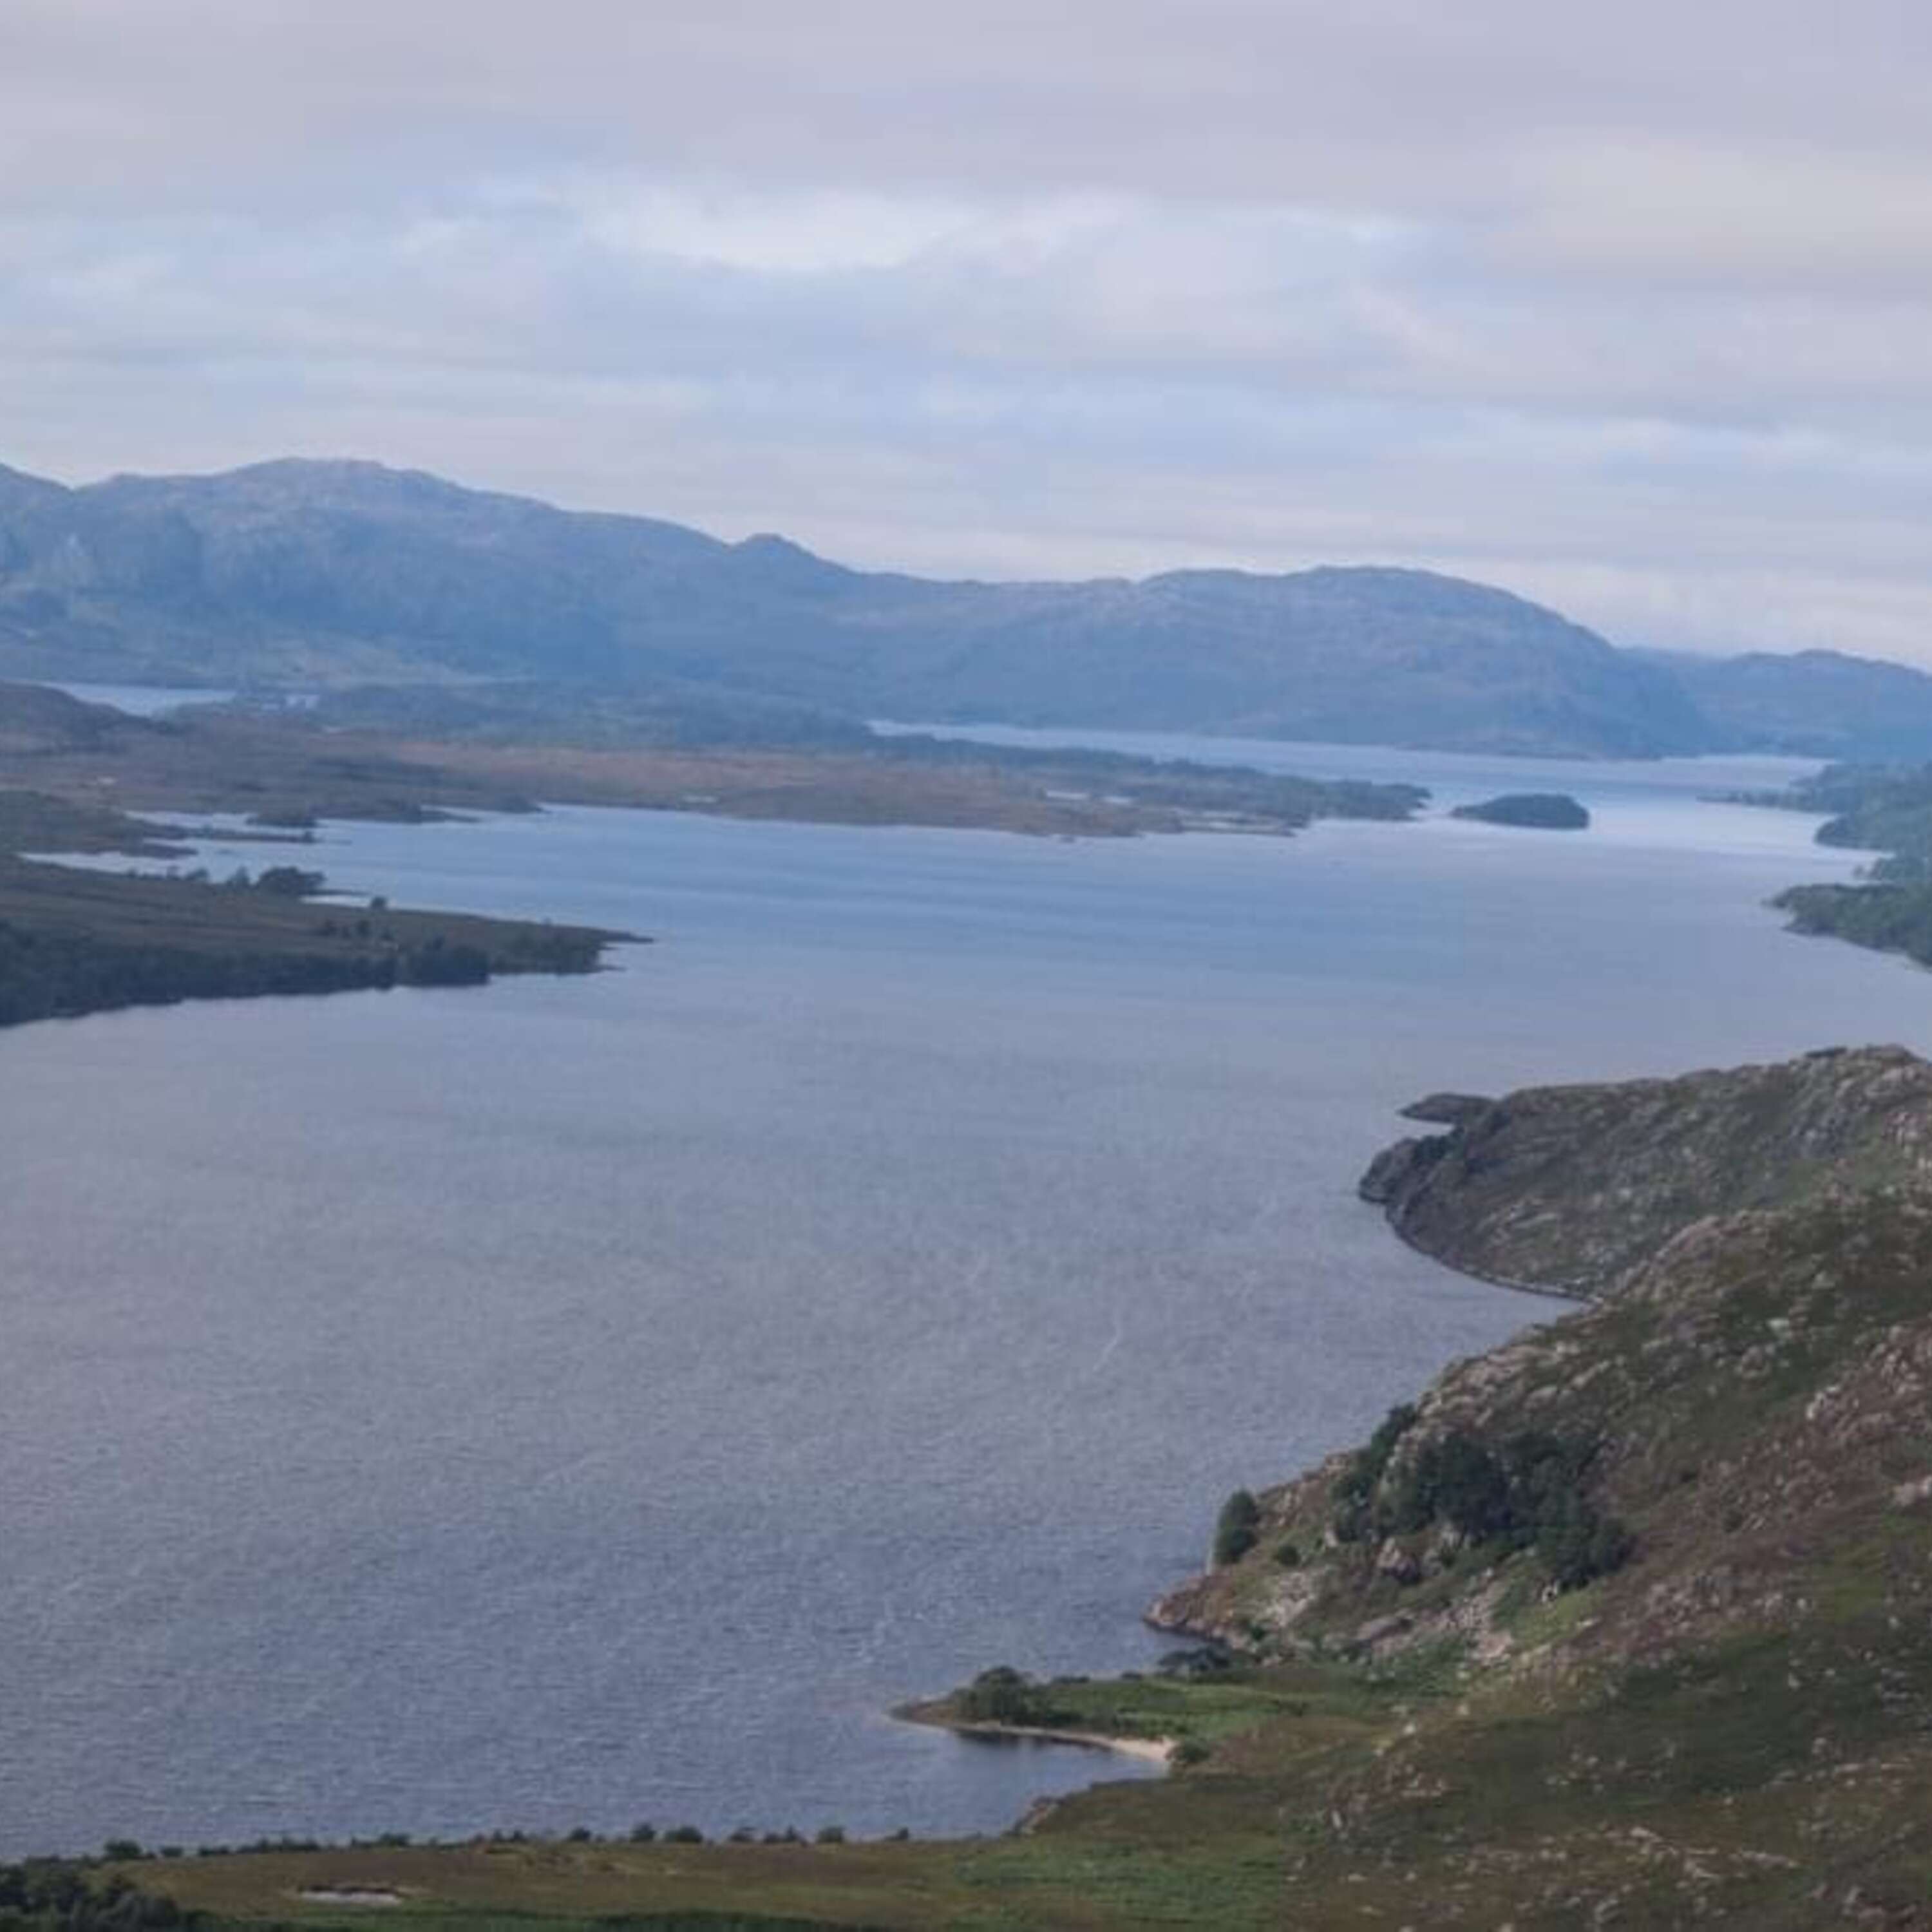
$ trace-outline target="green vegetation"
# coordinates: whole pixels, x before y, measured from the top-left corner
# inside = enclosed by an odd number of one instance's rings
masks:
[[[1676,1081],[1549,1090],[1449,1108],[1453,1130],[1381,1171],[1404,1234],[1450,1258],[1595,1298],[1588,1307],[1443,1378],[1388,1416],[1365,1446],[1274,1490],[1236,1492],[1216,1525],[1214,1567],[1157,1606],[1168,1627],[1213,1640],[1137,1676],[1039,1680],[1004,1666],[912,1716],[1173,1747],[1168,1778],[1100,1783],[998,1839],[923,1844],[744,1827],[718,1844],[691,1826],[453,1844],[278,1845],[197,1858],[146,1856],[123,1840],[108,1861],[34,1868],[16,1894],[0,1889],[0,1928],[172,1924],[366,1926],[370,1893],[412,1928],[566,1932],[593,1926],[1057,1928],[1376,1922],[1552,1932],[1578,1924],[1924,1923],[1932,1887],[1932,1069],[1898,1052],[1860,1052]],[[362,983],[434,983],[490,970],[583,969],[607,935],[314,902],[299,866],[285,888],[120,878],[0,861],[0,989],[43,1011],[214,989],[220,974],[391,974]],[[95,804],[88,825],[104,840],[148,834]]]
[[[1904,883],[1932,879],[1932,765],[1904,767],[1838,765],[1793,786],[1780,801],[1797,809],[1830,814],[1816,835],[1819,843],[1837,848],[1876,850],[1886,855],[1873,867],[1874,877]]]
[[[1418,1412],[1413,1405],[1404,1403],[1392,1408],[1362,1449],[1349,1459],[1336,1486],[1333,1527],[1335,1534],[1344,1541],[1358,1541],[1369,1530],[1373,1498],[1398,1444],[1416,1420]]]
[[[952,1701],[958,1718],[966,1723],[1044,1727],[1057,1726],[1072,1721],[1065,1710],[1052,1702],[1046,1689],[1011,1666],[999,1666],[980,1672]]]
[[[1448,1132],[1405,1141],[1377,1158],[1360,1185],[1408,1243],[1453,1266],[1487,1278],[1583,1296],[1601,1294],[1682,1229],[1711,1213],[1788,1206],[1825,1196],[1846,1183],[1920,1184],[1932,1177],[1932,1069],[1900,1048],[1820,1051],[1786,1063],[1695,1073],[1675,1078],[1522,1090],[1490,1106],[1462,1111]]]
[[[758,729],[735,728],[724,698],[676,714],[682,724],[668,732],[652,701],[550,686],[536,704],[526,691],[436,694],[400,710],[376,694],[313,710],[206,709],[158,724],[22,686],[0,684],[0,788],[15,785],[34,801],[15,810],[26,836],[14,837],[0,807],[0,850],[158,850],[173,836],[110,809],[240,814],[262,838],[304,832],[329,817],[422,823],[478,811],[532,810],[532,799],[842,824],[916,824],[1108,836],[1201,829],[1286,834],[1323,817],[1398,820],[1414,816],[1427,795],[1414,786],[1304,778],[1254,770],[1158,760],[1100,751],[994,746],[914,735],[880,735],[856,723],[827,730],[797,707],[759,707]],[[478,710],[494,722],[484,730],[470,718]]]
[[[1392,1486],[1378,1525],[1395,1535],[1408,1534],[1439,1525],[1499,1556],[1522,1548],[1533,1550],[1558,1588],[1574,1588],[1620,1568],[1632,1552],[1633,1539],[1622,1525],[1600,1512],[1588,1497],[1586,1483],[1600,1445],[1584,1438],[1565,1438],[1538,1430],[1519,1430],[1494,1448],[1468,1429],[1454,1428],[1424,1442]]]
[[[1791,928],[1802,934],[1835,937],[1872,950],[1902,953],[1922,965],[1932,965],[1932,882],[1924,885],[1876,884],[1858,886],[1814,884],[1792,887],[1778,896],[1772,904],[1791,915]]]
[[[326,882],[323,873],[286,865],[266,868],[250,882],[244,874],[238,882],[248,888],[283,897],[300,898],[313,896],[322,891]]]
[[[364,912],[313,903],[260,881],[245,891],[189,880],[116,876],[0,857],[0,1025],[187,999],[481,984],[497,973],[592,971],[615,935],[587,928],[412,911]]]
[[[1005,1669],[914,1714],[936,1723],[1052,1720],[1078,1733],[1178,1744],[1168,1778],[1103,1783],[1037,1812],[1018,1834],[960,1842],[732,1843],[520,1840],[144,1861],[124,1875],[230,1924],[366,1924],[367,1911],[301,1898],[317,1888],[391,1890],[412,1926],[542,1928],[773,1919],[851,1928],[1088,1928],[1356,1924],[1565,1932],[1579,1924],[1918,1925],[1932,1889],[1932,1195],[1856,1182],[1828,1199],[1700,1222],[1591,1306],[1444,1376],[1364,1450],[1256,1498],[1262,1534],[1248,1555],[1176,1593],[1162,1614],[1226,1636],[1224,1647],[1180,1651],[1151,1674],[1036,1683]],[[1635,1540],[1588,1579],[1553,1577],[1545,1534],[1581,1521],[1567,1504],[1580,1495]],[[1455,1526],[1488,1534],[1482,1557],[1393,1569],[1387,1546]],[[1332,1546],[1322,1533],[1346,1491],[1389,1535]],[[1898,1076],[1895,1061],[1867,1066],[1869,1096]],[[1273,1553],[1286,1534],[1304,1552],[1290,1570]]]
[[[184,999],[482,984],[498,973],[591,971],[616,934],[572,926],[311,903],[326,883],[321,872],[287,862],[238,870],[220,886],[199,874],[184,878],[121,876],[25,860],[25,851],[120,852],[149,858],[182,856],[178,832],[123,810],[122,804],[256,809],[256,816],[304,826],[314,820],[303,800],[320,795],[380,816],[423,817],[430,808],[389,788],[401,777],[448,791],[452,782],[392,760],[358,758],[338,746],[281,760],[272,739],[143,721],[33,687],[0,686],[0,1025]],[[285,832],[258,832],[250,836],[278,850],[304,842]],[[276,804],[262,776],[272,770],[283,794]],[[32,776],[32,784],[7,785],[10,771]]]
[[[69,800],[27,788],[0,788],[0,852],[122,853],[131,856],[166,858],[183,856],[187,850],[172,828],[148,824],[108,806]]]
[[[1260,1514],[1254,1496],[1244,1487],[1232,1492],[1222,1505],[1216,1524],[1212,1546],[1212,1561],[1216,1567],[1233,1563],[1247,1554],[1255,1545]]]
[[[185,1910],[169,1897],[142,1892],[122,1873],[106,1877],[70,1862],[40,1861],[0,1866],[0,1932],[189,1932],[208,1923],[204,1915]],[[109,1846],[110,1858],[134,1848],[124,1845]]]
[[[1907,767],[1836,766],[1766,802],[1832,814],[1816,835],[1820,843],[1834,847],[1876,850],[1880,854],[1868,868],[1870,883],[1856,885],[1812,884],[1792,887],[1772,902],[1791,916],[1792,929],[1804,934],[1832,936],[1871,949],[1904,954],[1921,964],[1932,964],[1932,765]]]
[[[1560,1436],[1539,1429],[1520,1430],[1496,1444],[1465,1427],[1452,1427],[1424,1441],[1412,1455],[1398,1460],[1397,1451],[1419,1419],[1416,1407],[1405,1404],[1392,1411],[1365,1448],[1348,1460],[1334,1485],[1329,1530],[1343,1544],[1446,1529],[1454,1540],[1443,1547],[1472,1563],[1493,1562],[1518,1550],[1532,1550],[1556,1588],[1573,1589],[1621,1567],[1632,1553],[1633,1540],[1624,1526],[1600,1510],[1588,1494],[1588,1478],[1600,1444],[1586,1438]]]

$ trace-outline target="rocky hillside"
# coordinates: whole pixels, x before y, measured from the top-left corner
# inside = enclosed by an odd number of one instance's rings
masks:
[[[1596,1299],[1439,1378],[1356,1450],[1222,1510],[1219,1565],[1164,1598],[1153,1614],[1168,1630],[1215,1638],[1117,1679],[1035,1679],[1001,1666],[914,1713],[928,1720],[1172,1747],[1168,1777],[1108,1782],[1042,1807],[1003,1838],[892,1844],[502,1843],[146,1860],[118,1874],[242,1924],[274,1921],[311,1889],[386,1894],[422,1925],[470,1925],[487,1916],[562,1931],[682,1910],[710,1922],[936,1928],[1415,1927],[1484,1932],[1724,1926],[1759,1932],[1838,1927],[1932,1931],[1932,1188],[1922,1168],[1932,1069],[1894,1050],[1864,1050],[1726,1073],[1486,1100],[1438,1094],[1414,1111],[1452,1130],[1430,1170],[1438,1228],[1473,1228],[1546,1287],[1592,1284]],[[1505,1208],[1511,1190],[1532,1204],[1520,1245]]]
[[[0,469],[0,675],[233,684],[528,676],[752,695],[860,716],[1144,727],[1519,752],[1640,756],[1702,747],[1712,734],[1672,677],[1554,613],[1497,589],[1419,571],[1327,568],[1276,577],[1210,570],[1083,583],[945,583],[844,569],[774,536],[730,544],[666,522],[574,512],[366,464],[289,462],[201,478],[121,478],[75,490]]]
[[[1697,1072],[1670,1079],[1525,1090],[1493,1102],[1464,1096],[1409,1109],[1412,1117],[1448,1120],[1448,1132],[1403,1140],[1378,1156],[1361,1183],[1364,1198],[1383,1205],[1394,1228],[1412,1246],[1463,1271],[1504,1282],[1582,1297],[1600,1293],[1681,1228],[1704,1215],[1807,1202],[1847,1184],[1932,1185],[1932,1068],[1900,1048],[1828,1050],[1781,1064]]]
[[[1490,1104],[1446,1096],[1428,1110],[1458,1121],[1436,1154],[1385,1157],[1377,1185],[1448,1259],[1467,1254],[1545,1287],[1593,1292],[1593,1304],[1447,1372],[1361,1447],[1240,1505],[1238,1555],[1161,1600],[1152,1615],[1165,1628],[1212,1636],[1262,1665],[1345,1656],[1438,1689],[1370,1753],[1319,1772],[1327,1820],[1300,1862],[1313,1904],[1348,1898],[1404,1915],[1417,1910],[1419,1874],[1438,1898],[1420,1924],[1474,1924],[1502,1906],[1520,1924],[1928,1924],[1932,1917],[1932,1068],[1896,1049],[1869,1049],[1671,1082],[1538,1090]]]
[[[103,748],[160,733],[165,728],[152,721],[134,718],[110,706],[84,702],[49,686],[0,682],[0,757],[26,756]]]

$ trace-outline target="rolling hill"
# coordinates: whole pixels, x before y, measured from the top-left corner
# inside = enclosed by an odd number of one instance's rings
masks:
[[[1084,582],[946,582],[845,568],[772,535],[731,544],[670,522],[572,511],[366,463],[287,460],[207,476],[119,477],[76,489],[0,467],[0,676],[317,686],[511,677],[802,704],[846,716],[1161,729],[1518,753],[1624,757],[1818,742],[1849,754],[1878,734],[1889,749],[1907,740],[1932,756],[1932,678],[1851,659],[1741,659],[1730,670],[1623,650],[1552,611],[1496,588],[1423,571],[1360,566],[1270,575],[1213,569]]]

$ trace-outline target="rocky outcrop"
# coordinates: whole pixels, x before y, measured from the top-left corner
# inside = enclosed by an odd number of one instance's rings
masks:
[[[1402,1118],[1416,1121],[1459,1126],[1474,1118],[1496,1104],[1491,1097],[1448,1091],[1432,1093],[1398,1110]]]
[[[1590,1585],[1591,1616],[1576,1622],[1560,1654],[1570,1662],[1641,1664],[1762,1628],[1826,1628],[1846,1606],[1922,1618],[1932,1606],[1932,1538],[1915,1528],[1932,1490],[1923,1419],[1932,1397],[1932,1193],[1854,1188],[1799,1206],[1714,1216],[1686,1227],[1597,1304],[1447,1371],[1364,1450],[1336,1456],[1261,1496],[1256,1554],[1190,1580],[1154,1605],[1152,1622],[1247,1650],[1382,1654],[1444,1640],[1466,1646],[1477,1663],[1522,1662],[1540,1643],[1538,1612],[1570,1588]],[[1504,1470],[1534,1442],[1564,1456],[1572,1492],[1556,1510],[1604,1540],[1564,1578],[1562,1522],[1495,1527],[1495,1499],[1477,1483],[1442,1480],[1447,1444]],[[1458,1510],[1489,1511],[1490,1527],[1459,1520]],[[1269,1556],[1289,1544],[1300,1560],[1288,1568]],[[1826,1579],[1845,1596],[1824,1601]]]
[[[1304,1835],[1288,1880],[1294,1922],[1343,1923],[1370,1900],[1388,1922],[1448,1925],[1932,1924],[1922,1877],[1932,1850],[1924,1795],[1932,1786],[1932,1068],[1898,1049],[1866,1049],[1672,1081],[1541,1090],[1464,1110],[1450,1132],[1389,1151],[1366,1186],[1408,1211],[1445,1257],[1590,1292],[1590,1302],[1443,1375],[1355,1449],[1254,1498],[1252,1549],[1170,1592],[1150,1612],[1159,1627],[1214,1640],[1231,1678],[1396,1699],[1389,1728],[1348,1750],[1330,1702],[1224,1754]]]
[[[1448,1134],[1406,1140],[1380,1155],[1361,1186],[1416,1245],[1471,1271],[1591,1298],[1596,1305],[1448,1370],[1365,1444],[1261,1496],[1253,1554],[1190,1580],[1154,1606],[1153,1622],[1244,1647],[1382,1650],[1451,1637],[1492,1660],[1510,1653],[1524,1603],[1594,1582],[1604,1605],[1592,1644],[1634,1655],[1704,1636],[1791,1591],[1794,1550],[1826,1556],[1850,1518],[1880,1526],[1932,1495],[1922,1416],[1932,1372],[1932,1066],[1900,1048],[1868,1048],[1664,1081],[1532,1090],[1495,1101],[1435,1095],[1419,1111],[1456,1122]],[[1913,1585],[1932,1608],[1932,1544]]]
[[[1778,1064],[1696,1072],[1678,1078],[1524,1090],[1492,1103],[1438,1095],[1420,1104],[1421,1118],[1454,1120],[1449,1133],[1403,1140],[1378,1155],[1360,1184],[1364,1198],[1382,1205],[1402,1239],[1448,1264],[1486,1279],[1586,1298],[1603,1294],[1621,1275],[1690,1222],[1712,1214],[1801,1203],[1840,1186],[1932,1184],[1932,1066],[1899,1047],[1825,1051]]]

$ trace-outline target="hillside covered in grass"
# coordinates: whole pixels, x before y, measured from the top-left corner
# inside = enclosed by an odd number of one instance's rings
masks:
[[[1816,835],[1819,843],[1833,848],[1876,853],[1859,884],[1802,884],[1784,891],[1772,903],[1790,915],[1790,929],[1801,934],[1837,938],[1873,950],[1901,954],[1922,965],[1932,965],[1932,765],[1888,766],[1835,765],[1762,802],[1829,814]]]
[[[1427,1103],[1454,1148],[1429,1163],[1438,1228],[1507,1241],[1512,1194],[1534,1238],[1508,1254],[1589,1302],[1442,1375],[1361,1444],[1287,1482],[1231,1498],[1216,1534],[1217,1562],[1154,1606],[1181,1646],[1160,1670],[1114,1679],[1037,1681],[1010,1663],[914,1714],[927,1721],[1118,1738],[1171,1754],[1166,1779],[1102,1782],[987,1840],[809,1844],[759,1832],[720,1845],[646,1826],[623,1839],[273,1849],[208,1858],[123,1859],[97,1871],[233,1924],[367,1922],[340,1894],[365,1888],[411,1924],[549,1927],[766,1922],[898,1928],[1410,1927],[1932,1927],[1932,1197],[1921,1159],[1932,1124],[1932,1068],[1898,1051],[1874,1049],[1690,1078]]]

